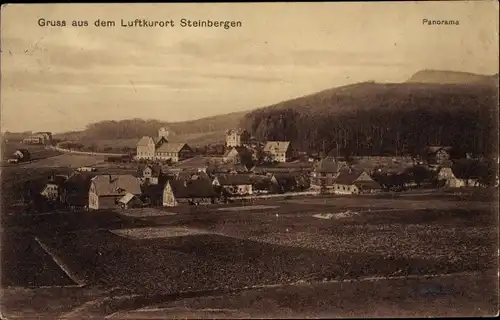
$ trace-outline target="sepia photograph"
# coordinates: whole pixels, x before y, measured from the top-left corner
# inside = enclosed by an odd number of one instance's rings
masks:
[[[335,2],[98,4],[5,4],[1,6],[0,67],[0,318],[6,319],[235,319],[463,317],[499,316],[499,3],[492,1]]]

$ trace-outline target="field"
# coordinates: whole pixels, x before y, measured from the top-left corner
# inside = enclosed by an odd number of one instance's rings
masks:
[[[64,154],[60,154],[58,155],[37,161],[35,162],[19,164],[19,166],[26,168],[58,168],[62,167],[69,168],[76,168],[84,166],[92,166],[96,164],[104,162],[106,158],[105,156],[84,155]]]
[[[280,199],[257,200],[250,206],[223,204],[208,206],[86,212],[49,211],[42,213],[31,213],[18,206],[24,182],[41,180],[52,172],[66,173],[71,168],[60,168],[64,163],[75,166],[97,159],[65,154],[39,161],[44,167],[30,168],[14,167],[2,168],[2,312],[9,318],[51,318],[89,316],[118,318],[207,317],[281,316],[286,317],[306,315],[320,316],[407,315],[492,315],[497,311],[498,229],[498,197],[492,197],[498,190],[464,189],[459,192],[449,190],[366,196],[309,196]],[[30,309],[22,310],[18,305],[31,303],[35,294],[38,298]]]

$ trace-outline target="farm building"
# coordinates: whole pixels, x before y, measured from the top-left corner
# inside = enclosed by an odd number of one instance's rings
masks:
[[[233,129],[226,131],[226,146],[229,147],[238,147],[246,145],[249,142],[250,138],[250,132],[249,134],[246,130],[240,129]]]
[[[189,158],[193,156],[193,150],[185,143],[173,143],[168,141],[168,130],[165,128],[159,128],[158,137],[143,136],[138,142],[136,146],[136,159],[155,160],[168,160],[175,162]]]
[[[105,209],[114,208],[118,205],[118,201],[124,196],[129,193],[137,196],[141,196],[141,190],[139,180],[135,177],[131,175],[99,175],[92,178],[90,187],[88,192],[89,194],[89,209]]]
[[[161,166],[157,165],[151,165],[147,164],[145,165],[139,165],[136,175],[137,179],[139,180],[141,184],[158,184],[159,180],[162,175],[162,171]]]
[[[229,195],[236,196],[240,196],[249,195],[253,194],[252,180],[250,175],[244,174],[231,174],[227,175],[218,175],[214,178],[212,183],[214,187],[220,188],[221,190],[226,192]]]
[[[278,162],[286,162],[290,160],[292,155],[292,150],[290,141],[268,141],[263,149],[264,154],[270,159],[267,160]]]
[[[218,196],[210,182],[210,181],[203,179],[197,179],[195,180],[172,180],[167,182],[163,190],[163,206],[171,207],[176,206],[182,203],[199,204],[206,204],[213,203]]]
[[[338,176],[335,178],[332,189],[333,193],[338,194],[351,194],[368,193],[372,193],[381,191],[381,186],[368,175],[365,171],[357,169],[347,168],[349,169],[343,169]]]
[[[323,188],[332,189],[334,186],[334,181],[339,175],[342,169],[347,168],[347,163],[342,161],[337,161],[333,156],[328,156],[315,164],[310,177],[310,183],[311,187],[316,188]]]

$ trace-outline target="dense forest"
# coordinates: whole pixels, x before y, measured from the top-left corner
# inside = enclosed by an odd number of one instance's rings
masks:
[[[395,84],[362,83],[328,90],[312,95],[284,102],[248,113],[242,121],[241,125],[251,131],[256,138],[264,140],[291,140],[296,148],[306,151],[328,151],[332,149],[339,150],[346,156],[381,155],[417,155],[428,145],[446,145],[475,154],[487,155],[496,153],[498,126],[498,86],[493,82],[486,82],[466,84],[409,83]]]

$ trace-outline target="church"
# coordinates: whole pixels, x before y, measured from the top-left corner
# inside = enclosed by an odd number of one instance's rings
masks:
[[[173,162],[177,162],[189,158],[193,156],[193,150],[185,143],[173,142],[169,142],[168,139],[169,132],[167,128],[163,127],[158,130],[158,137],[143,136],[138,142],[136,147],[137,147],[136,159],[155,160],[161,160],[165,161],[170,160]]]

